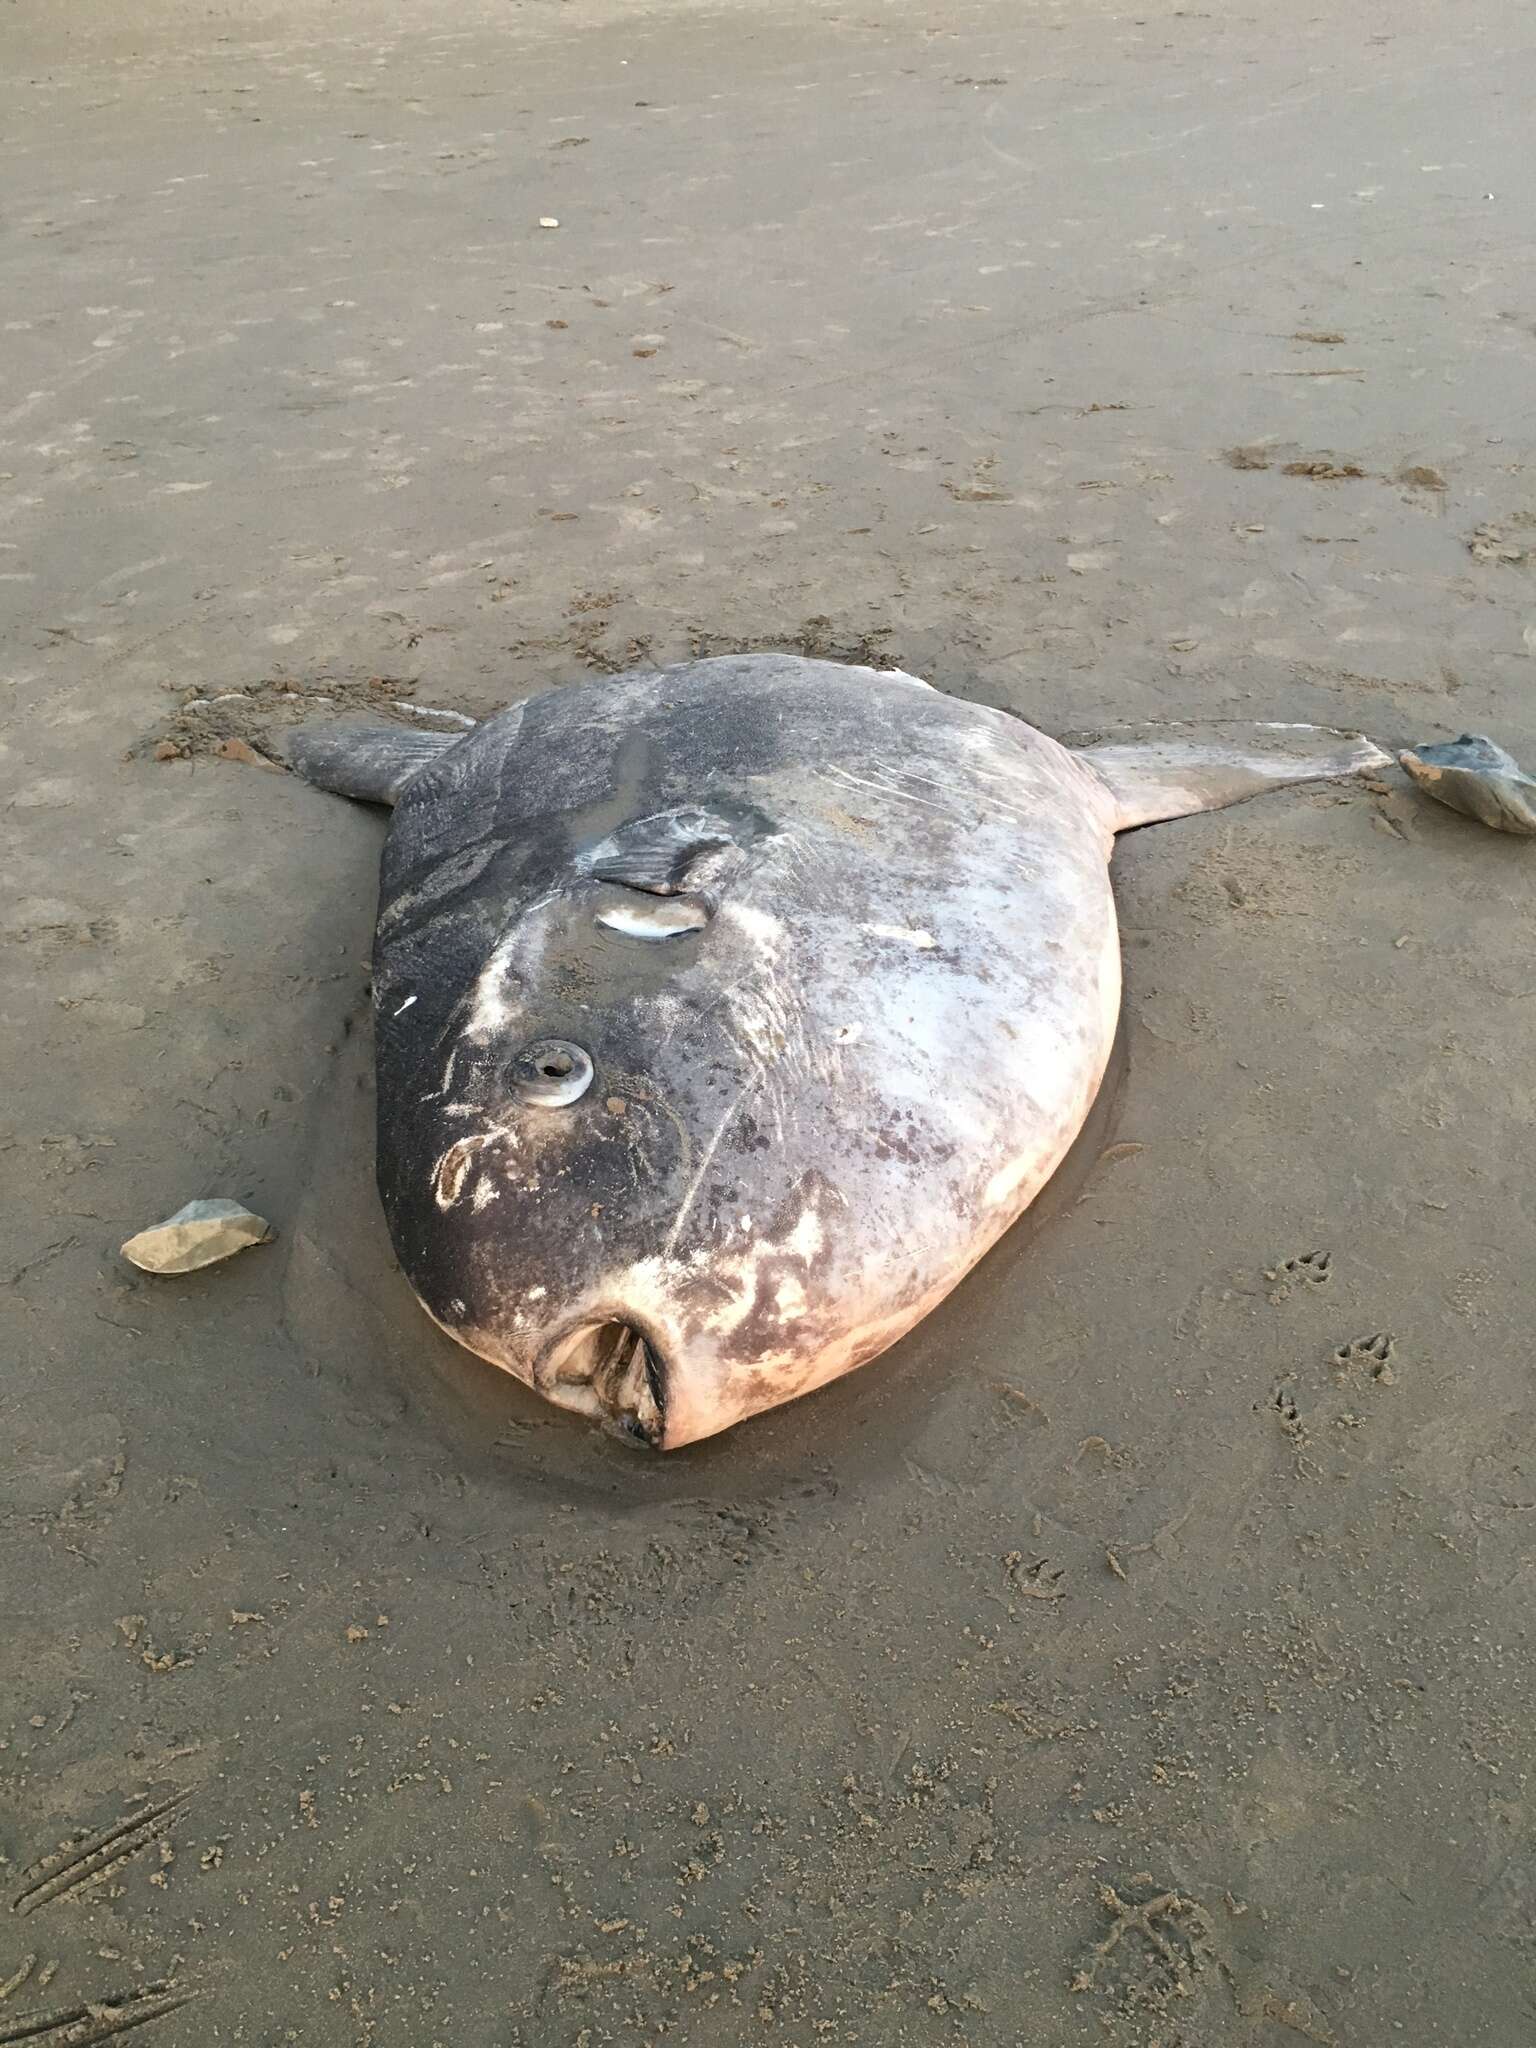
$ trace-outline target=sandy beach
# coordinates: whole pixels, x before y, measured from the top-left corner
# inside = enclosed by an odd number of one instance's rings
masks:
[[[1429,804],[1401,777],[1285,793],[1126,837],[1114,860],[1128,986],[1116,1079],[1041,1207],[896,1351],[816,1396],[668,1458],[632,1454],[457,1349],[422,1315],[394,1264],[374,1189],[369,960],[382,815],[229,758],[326,709],[420,704],[469,714],[636,663],[771,646],[898,666],[1064,737],[1154,719],[1319,720],[1396,747],[1484,730],[1536,766],[1536,286],[1530,264],[1532,19],[1525,9],[1037,6],[374,3],[202,9],[157,3],[112,12],[11,5],[0,20],[0,801],[5,842],[0,1393],[0,2041],[525,2048],[967,2043],[969,2048],[1522,2048],[1536,2029],[1532,1076],[1536,1073],[1536,851]],[[184,1280],[136,1273],[121,1242],[197,1196],[232,1196],[272,1220],[278,1239]]]

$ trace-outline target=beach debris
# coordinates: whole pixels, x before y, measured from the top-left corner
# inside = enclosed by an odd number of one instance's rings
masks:
[[[277,1235],[269,1222],[232,1200],[217,1198],[190,1202],[168,1219],[131,1237],[121,1247],[122,1255],[142,1270],[160,1274],[183,1274],[221,1261],[248,1247],[270,1241]]]
[[[1432,798],[1495,830],[1522,836],[1536,836],[1536,779],[1524,773],[1510,754],[1485,735],[1464,734],[1454,741],[1402,750],[1398,760],[1419,789]]]

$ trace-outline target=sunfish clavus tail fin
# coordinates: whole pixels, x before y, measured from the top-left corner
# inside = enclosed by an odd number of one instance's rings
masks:
[[[1241,723],[1201,725],[1162,724],[1128,728],[1114,738],[1073,749],[1078,759],[1093,771],[1111,794],[1115,832],[1224,807],[1273,788],[1315,781],[1345,778],[1391,765],[1391,757],[1364,736],[1308,725]]]
[[[315,725],[298,728],[286,736],[282,750],[288,765],[304,779],[324,789],[362,801],[389,806],[395,803],[409,779],[466,737],[462,731],[448,733],[424,731],[393,724],[358,724]]]

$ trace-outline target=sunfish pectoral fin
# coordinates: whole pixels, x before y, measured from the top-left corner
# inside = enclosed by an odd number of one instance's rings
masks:
[[[1118,831],[1228,806],[1274,787],[1346,777],[1390,766],[1392,758],[1364,736],[1309,725],[1236,723],[1213,725],[1158,724],[1126,729],[1123,736],[1074,749],[1077,759],[1090,769],[1111,794],[1113,830]]]
[[[287,762],[301,777],[319,787],[357,800],[392,806],[412,777],[461,741],[465,734],[424,731],[392,724],[333,724],[301,727],[287,735],[281,750]]]
[[[742,839],[751,837],[751,827],[735,824],[698,805],[685,805],[626,822],[583,856],[582,865],[590,877],[662,897],[689,891],[722,865],[722,858],[738,851]]]

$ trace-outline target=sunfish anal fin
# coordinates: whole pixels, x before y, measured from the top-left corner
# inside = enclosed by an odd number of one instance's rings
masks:
[[[1126,729],[1124,736],[1072,750],[1110,792],[1113,827],[1116,832],[1224,807],[1276,787],[1346,777],[1391,766],[1391,757],[1365,737],[1313,725],[1237,723],[1214,725],[1157,724]]]
[[[320,724],[302,727],[287,735],[282,750],[289,767],[315,786],[358,800],[388,806],[393,805],[411,778],[465,738],[464,732],[430,732],[393,724]]]

